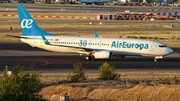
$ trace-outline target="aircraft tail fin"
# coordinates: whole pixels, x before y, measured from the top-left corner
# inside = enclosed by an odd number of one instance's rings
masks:
[[[30,15],[23,5],[19,4],[18,3],[17,8],[18,13],[20,24],[20,25],[22,32],[22,36],[40,36],[42,34],[47,36],[51,36],[54,35],[41,30],[34,20]]]

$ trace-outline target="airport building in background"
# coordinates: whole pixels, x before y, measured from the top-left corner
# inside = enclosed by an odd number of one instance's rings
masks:
[[[68,4],[68,3],[75,2],[77,1],[75,0],[0,0],[0,3],[34,3],[45,4],[49,4],[60,3],[64,2]]]

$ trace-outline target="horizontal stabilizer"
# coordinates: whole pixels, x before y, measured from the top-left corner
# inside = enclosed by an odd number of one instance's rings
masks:
[[[27,37],[19,36],[9,35],[5,35],[11,37],[18,38],[31,39],[41,39],[39,38],[35,38]]]

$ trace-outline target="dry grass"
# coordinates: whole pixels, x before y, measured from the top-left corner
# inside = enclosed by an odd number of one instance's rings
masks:
[[[67,95],[74,99],[80,99],[84,98],[91,99],[99,99],[94,101],[101,101],[105,99],[109,101],[117,101],[122,100],[135,101],[139,95],[143,101],[149,100],[158,101],[156,100],[169,101],[176,101],[180,100],[179,93],[180,95],[179,88],[180,86],[176,84],[177,85],[164,85],[156,83],[155,84],[156,80],[165,79],[169,80],[174,81],[174,77],[175,75],[179,81],[180,77],[180,72],[173,71],[165,72],[167,71],[161,72],[159,72],[155,70],[154,71],[148,72],[120,72],[120,74],[124,74],[126,76],[122,77],[122,75],[120,80],[124,79],[122,80],[124,81],[95,81],[88,77],[88,81],[72,83],[66,83],[58,84],[59,80],[66,80],[65,75],[53,76],[47,76],[43,77],[44,83],[47,83],[47,80],[51,81],[55,81],[50,83],[56,84],[54,85],[43,88],[40,94],[42,94],[44,98],[51,100],[58,100],[60,96],[61,95],[65,95],[67,92]],[[141,84],[133,83],[134,80],[138,81],[138,83],[142,83]],[[148,81],[146,82],[148,83],[143,83],[139,81]],[[97,75],[93,75],[93,76],[97,78]],[[80,101],[82,100],[78,100],[76,101]],[[90,100],[86,100],[84,101],[88,101]],[[91,77],[90,74],[89,77]],[[46,80],[44,79],[47,78]],[[153,81],[154,83],[151,82]]]
[[[47,29],[45,28],[58,29],[64,28],[75,29],[79,29],[77,28],[86,29],[102,28],[106,29],[104,28],[112,29],[116,29],[131,28],[172,28],[172,27],[167,25],[151,24],[136,24],[120,25],[122,26],[116,25],[105,25],[107,24],[99,25],[98,23],[90,25],[89,23],[88,25],[88,20],[86,24],[84,23],[81,24],[77,23],[66,24],[62,23],[50,23],[52,24],[46,23],[38,23],[38,25],[42,28]],[[0,25],[1,29],[0,30],[3,30],[9,28],[11,26],[13,26],[14,29],[20,29],[19,22],[18,20],[6,19],[1,19],[0,21]],[[136,34],[135,32],[134,34]]]
[[[180,78],[180,72],[176,71],[161,71],[153,70],[155,71],[150,71],[134,72],[116,72],[121,75],[123,74],[125,75],[123,76],[121,76],[120,79],[120,81],[123,77],[124,80],[153,80],[151,79],[155,80],[159,80],[159,78],[168,78],[173,79],[175,76],[179,78],[177,79],[180,79],[179,76]],[[69,74],[59,74],[53,75],[54,74],[50,75],[42,75],[41,78],[41,82],[46,84],[57,83],[63,81],[68,81],[67,76]],[[88,80],[97,80],[98,76],[98,74],[86,74],[87,81]]]

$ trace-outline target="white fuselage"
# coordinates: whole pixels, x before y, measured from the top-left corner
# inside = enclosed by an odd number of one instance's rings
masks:
[[[117,39],[109,38],[97,38],[79,37],[75,37],[57,36],[45,36],[49,43],[54,44],[52,45],[46,45],[42,39],[41,36],[31,36],[32,39],[29,39],[21,38],[21,41],[26,43],[32,46],[55,52],[68,53],[76,53],[89,54],[83,49],[99,50],[103,50],[112,52],[114,54],[129,56],[164,56],[172,53],[173,51],[171,48],[167,47],[162,43],[156,41],[148,40],[133,39],[129,39],[115,38]]]

